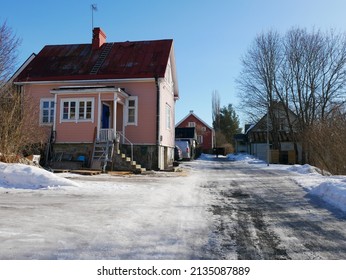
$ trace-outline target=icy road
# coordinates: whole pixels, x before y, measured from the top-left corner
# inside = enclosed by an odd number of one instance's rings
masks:
[[[307,191],[295,183],[295,174],[287,171],[262,169],[250,164],[220,160],[200,160],[183,164],[184,171],[179,173],[168,173],[160,172],[149,175],[117,176],[103,175],[89,177],[70,174],[58,175],[74,181],[79,186],[44,188],[40,189],[20,188],[0,188],[0,259],[248,259],[346,259],[346,219],[345,214],[329,206],[315,197],[308,195]]]

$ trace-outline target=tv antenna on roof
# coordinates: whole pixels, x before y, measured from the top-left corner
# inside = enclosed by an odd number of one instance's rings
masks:
[[[97,4],[91,4],[91,8],[92,20],[92,31],[94,27],[94,11],[95,11],[99,10],[97,8]]]

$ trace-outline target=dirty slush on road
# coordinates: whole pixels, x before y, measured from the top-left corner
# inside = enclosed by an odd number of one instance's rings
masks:
[[[216,204],[211,205],[210,211],[217,218],[218,222],[214,234],[218,236],[219,244],[213,244],[210,252],[212,259],[230,259],[249,260],[264,259],[271,260],[290,259],[286,251],[280,243],[280,238],[274,232],[270,230],[264,219],[263,210],[260,209],[254,201],[254,198],[237,187],[235,182],[231,182],[230,188],[220,187],[219,183],[211,181],[200,187],[208,188],[214,192],[219,192],[217,195],[219,198]],[[235,250],[236,256],[234,254]]]
[[[295,259],[300,260],[323,259],[346,259],[346,235],[344,230],[346,226],[346,218],[327,206],[319,204],[316,198],[309,197],[305,191],[294,182],[293,175],[286,172],[265,170],[225,161],[210,161],[204,163],[199,171],[201,179],[200,187],[209,193],[210,199],[208,206],[208,211],[212,216],[213,224],[208,243],[203,250],[203,258],[208,259],[269,260],[280,260]]]

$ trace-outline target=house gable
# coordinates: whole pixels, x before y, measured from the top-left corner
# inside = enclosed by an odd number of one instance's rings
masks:
[[[176,128],[182,128],[193,127],[197,128],[195,130],[197,134],[197,139],[202,148],[205,152],[208,152],[213,148],[214,144],[214,130],[206,123],[191,111],[190,112],[185,118],[184,118],[179,122],[176,124]]]
[[[191,122],[195,121],[195,122],[200,124],[201,125],[206,127],[206,129],[213,130],[208,124],[201,119],[195,114],[194,115],[193,111],[190,111],[190,113],[180,121],[176,124],[176,127],[180,127],[187,121],[191,121]]]
[[[274,105],[275,115],[277,119],[279,125],[278,130],[282,132],[289,132],[289,127],[286,113],[281,103],[279,102],[275,104]],[[258,122],[250,127],[246,132],[246,134],[248,134],[252,132],[262,132],[267,130],[267,112]],[[298,117],[290,110],[288,110],[288,113],[290,121],[294,126]],[[270,120],[269,121],[269,130],[272,130],[272,126]]]

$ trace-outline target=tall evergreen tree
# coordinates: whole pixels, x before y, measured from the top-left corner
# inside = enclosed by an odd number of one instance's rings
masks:
[[[220,113],[220,130],[225,136],[228,143],[233,143],[233,139],[234,135],[241,132],[241,128],[239,126],[239,118],[234,109],[231,103],[227,105],[229,106],[225,106],[221,108]]]

